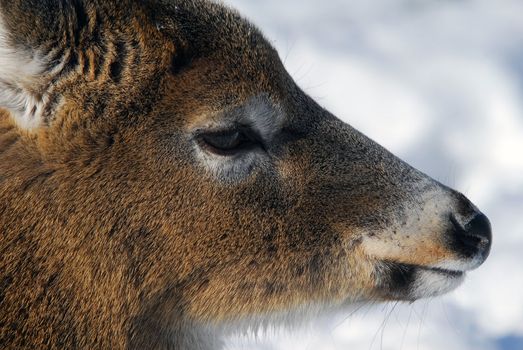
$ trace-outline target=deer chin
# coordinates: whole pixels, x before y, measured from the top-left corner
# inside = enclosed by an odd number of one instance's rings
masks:
[[[435,297],[450,292],[459,286],[464,280],[466,272],[462,270],[450,270],[441,268],[426,266],[385,262],[378,273],[379,277],[378,289],[381,296],[386,300],[396,300],[413,301],[424,298]]]

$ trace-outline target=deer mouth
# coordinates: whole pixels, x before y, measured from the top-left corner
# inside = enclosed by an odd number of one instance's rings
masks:
[[[398,263],[385,262],[380,268],[378,279],[378,289],[381,295],[387,300],[401,300],[412,301],[423,298],[432,297],[444,294],[458,287],[463,282],[466,272],[459,270],[452,270],[427,266]]]
[[[446,275],[450,278],[460,278],[465,275],[465,271],[451,270],[431,267],[417,266],[418,269],[429,271],[439,274]]]

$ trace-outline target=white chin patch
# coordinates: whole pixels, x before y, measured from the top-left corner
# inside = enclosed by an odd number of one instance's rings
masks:
[[[450,292],[456,288],[464,281],[465,273],[438,271],[440,270],[435,270],[417,269],[415,276],[415,280],[410,288],[410,295],[413,299],[417,299],[438,296]]]

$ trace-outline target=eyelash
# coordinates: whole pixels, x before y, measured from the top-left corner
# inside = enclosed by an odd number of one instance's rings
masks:
[[[199,133],[196,138],[200,147],[208,152],[222,156],[230,156],[259,147],[263,148],[259,137],[249,129],[241,128],[236,129],[208,132]]]

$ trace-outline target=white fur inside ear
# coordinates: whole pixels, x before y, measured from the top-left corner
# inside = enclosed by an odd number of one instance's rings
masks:
[[[0,16],[0,106],[8,110],[14,118],[18,126],[24,129],[34,129],[42,123],[44,106],[46,101],[46,95],[43,91],[45,78],[43,76],[45,71],[46,63],[44,59],[40,57],[34,52],[27,50],[20,50],[12,46],[9,39],[9,34]]]

